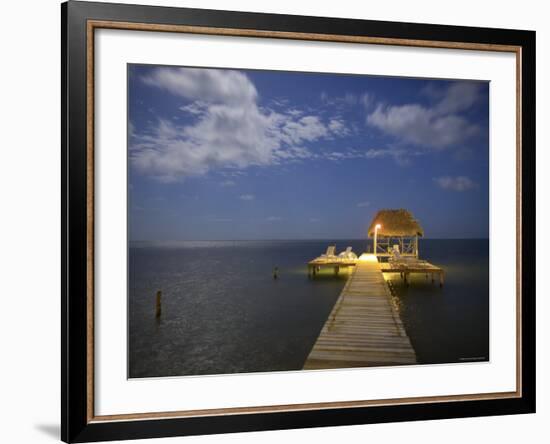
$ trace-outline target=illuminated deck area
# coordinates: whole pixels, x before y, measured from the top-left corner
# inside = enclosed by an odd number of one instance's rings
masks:
[[[439,285],[443,287],[445,274],[443,269],[426,261],[410,257],[403,257],[399,260],[378,263],[380,264],[380,272],[386,274],[399,273],[407,286],[409,283],[409,274],[425,274],[426,278],[430,277],[433,284],[438,277]],[[342,268],[354,267],[359,263],[370,260],[378,261],[377,257],[386,257],[390,255],[377,255],[364,253],[358,258],[353,260],[347,259],[338,259],[337,257],[329,258],[318,258],[314,259],[308,263],[308,276],[315,277],[320,270],[324,268],[332,268],[337,276]]]

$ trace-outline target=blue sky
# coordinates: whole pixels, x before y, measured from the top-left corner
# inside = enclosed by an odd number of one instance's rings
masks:
[[[419,220],[428,238],[487,238],[489,213],[488,175],[489,165],[489,84],[485,82],[434,80],[331,74],[128,65],[129,236],[132,240],[328,239],[363,238],[374,214],[381,208],[408,208]]]

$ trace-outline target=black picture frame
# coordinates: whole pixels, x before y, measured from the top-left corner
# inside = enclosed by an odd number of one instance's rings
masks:
[[[528,31],[374,21],[146,6],[70,1],[61,5],[62,102],[62,158],[61,162],[62,208],[62,296],[61,435],[64,442],[82,442],[160,437],[390,422],[529,413],[535,412],[535,107],[535,32]],[[228,415],[97,421],[90,415],[89,376],[93,369],[88,358],[90,336],[93,332],[87,296],[89,288],[89,194],[87,146],[89,142],[87,96],[87,33],[89,20],[238,29],[339,36],[350,36],[419,41],[456,42],[490,45],[512,45],[521,49],[521,115],[521,199],[520,203],[521,241],[519,264],[521,268],[521,328],[519,332],[521,352],[521,396],[509,398],[379,405],[360,407],[340,407],[298,411],[246,412]]]

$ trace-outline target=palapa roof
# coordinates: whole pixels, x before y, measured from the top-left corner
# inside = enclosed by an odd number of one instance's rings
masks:
[[[418,221],[414,217],[411,212],[405,209],[382,209],[384,210],[379,210],[373,219],[368,230],[368,236],[373,238],[376,225],[380,223],[381,227],[378,231],[378,236],[389,236],[393,237],[408,236],[423,236],[424,232]]]

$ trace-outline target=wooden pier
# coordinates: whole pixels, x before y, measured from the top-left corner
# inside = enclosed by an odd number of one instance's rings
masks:
[[[398,313],[393,305],[390,292],[383,276],[384,270],[374,254],[364,254],[352,263],[346,262],[344,266],[355,266],[307,359],[303,369],[319,369],[416,364],[417,360],[415,352],[406,333]],[[314,260],[307,265],[315,271],[319,265],[336,267],[344,264],[328,261],[320,262]]]

